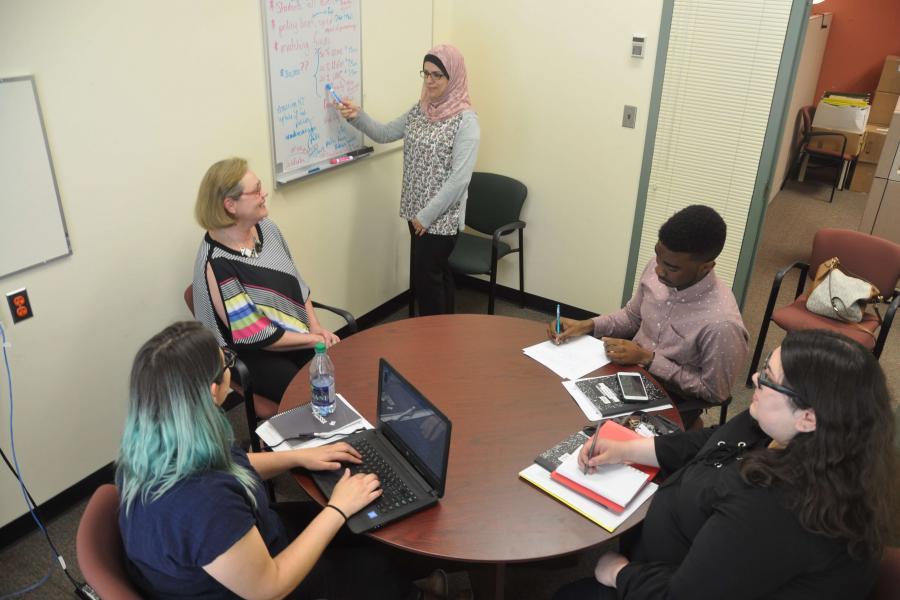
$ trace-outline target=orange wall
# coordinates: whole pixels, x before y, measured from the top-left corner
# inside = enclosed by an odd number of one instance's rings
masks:
[[[820,98],[826,89],[852,92],[875,92],[885,57],[890,54],[900,55],[900,0],[826,0],[812,7],[813,14],[834,13],[831,28],[817,87],[816,98]]]

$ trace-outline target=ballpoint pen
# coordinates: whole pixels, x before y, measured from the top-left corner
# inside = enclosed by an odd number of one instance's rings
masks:
[[[556,331],[557,337],[560,333],[560,304],[557,304],[556,311]]]
[[[595,432],[591,439],[591,444],[587,460],[585,463],[583,474],[586,475],[588,474],[589,464],[588,466],[589,461],[593,455],[595,447],[596,440],[599,431]]]

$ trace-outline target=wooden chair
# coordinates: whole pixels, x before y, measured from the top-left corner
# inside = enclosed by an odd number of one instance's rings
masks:
[[[80,569],[86,581],[101,598],[113,598],[121,600],[140,600],[140,595],[129,579],[125,567],[125,554],[118,523],[119,497],[117,488],[111,484],[103,484],[95,491],[88,503],[79,523],[76,535],[76,555]]]
[[[786,331],[809,329],[826,329],[835,331],[859,342],[872,351],[876,357],[880,357],[900,301],[900,290],[896,289],[900,278],[900,245],[881,238],[850,230],[834,229],[821,229],[815,235],[809,263],[798,261],[781,269],[775,276],[746,381],[748,388],[752,385],[752,375],[756,372],[763,348],[770,320]],[[879,289],[889,304],[883,318],[879,334],[874,336],[879,325],[877,317],[868,311],[859,326],[873,333],[871,335],[856,326],[810,312],[806,308],[807,294],[803,293],[807,278],[812,279],[821,263],[835,256],[839,257],[841,265],[854,274],[869,281]],[[792,269],[799,269],[799,278],[794,300],[791,304],[776,310],[775,306],[783,279]]]
[[[821,132],[812,132],[812,123],[815,111],[815,106],[803,106],[798,115],[799,136],[800,142],[798,158],[799,166],[798,181],[803,182],[808,168],[811,162],[815,166],[829,165],[835,167],[835,176],[828,202],[831,203],[836,189],[842,189],[850,165],[855,158],[852,154],[847,152],[847,136],[839,133]],[[812,139],[830,137],[840,144],[840,151],[824,148],[815,148],[811,146]]]
[[[498,174],[475,172],[469,185],[465,223],[468,228],[491,237],[478,236],[464,232],[460,234],[455,247],[449,258],[450,267],[453,271],[463,274],[489,274],[490,280],[488,314],[494,314],[495,294],[498,260],[511,253],[519,253],[519,287],[522,305],[524,306],[524,244],[523,233],[526,223],[519,219],[522,206],[527,196],[527,187],[518,180]],[[513,248],[500,238],[515,231],[518,231],[518,248]]]

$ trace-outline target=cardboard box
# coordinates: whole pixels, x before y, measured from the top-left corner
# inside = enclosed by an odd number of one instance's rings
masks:
[[[818,103],[812,124],[813,128],[818,128],[838,130],[862,134],[869,119],[870,106],[859,107],[855,106],[835,106],[823,100]]]
[[[869,123],[889,126],[893,114],[897,108],[898,99],[900,99],[900,94],[882,91],[876,91],[869,115]]]
[[[864,134],[832,129],[813,127],[811,132],[819,132],[839,134],[846,136],[847,142],[846,144],[845,153],[853,156],[858,155],[862,145]],[[836,136],[816,136],[811,138],[808,145],[811,150],[822,150],[836,153],[840,153],[843,142],[842,138]]]
[[[871,124],[867,125],[862,148],[858,156],[858,162],[877,164],[883,149],[889,129],[885,126]]]
[[[873,183],[875,174],[876,165],[869,163],[862,163],[858,162],[855,167],[849,190],[855,192],[861,192],[868,193]]]
[[[877,90],[896,94],[900,94],[900,57],[896,56],[887,56],[877,88]]]

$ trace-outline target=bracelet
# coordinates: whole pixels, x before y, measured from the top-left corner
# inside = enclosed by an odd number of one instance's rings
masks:
[[[335,506],[331,504],[328,504],[324,507],[329,508],[331,508],[338,512],[343,518],[345,523],[349,520],[347,516],[342,510]]]

